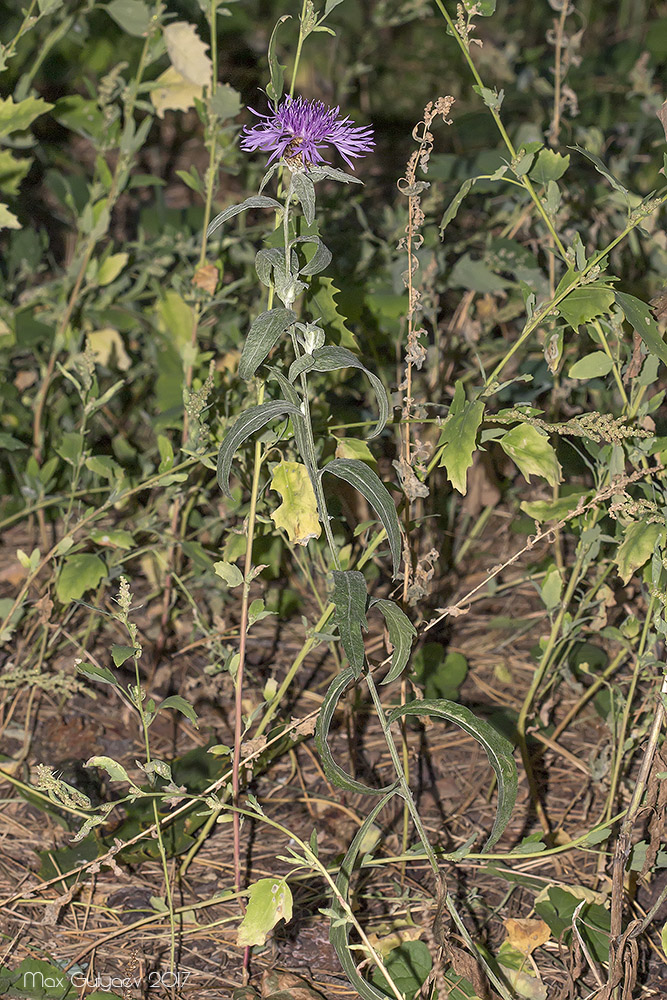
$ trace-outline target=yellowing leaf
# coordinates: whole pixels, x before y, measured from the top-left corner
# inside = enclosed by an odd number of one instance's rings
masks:
[[[193,324],[193,313],[191,308],[178,293],[172,290],[167,290],[164,294],[157,306],[158,324],[161,330],[168,334],[170,341],[176,348],[181,356],[191,343]]]
[[[163,33],[166,46],[173,68],[186,80],[200,87],[210,86],[212,75],[212,64],[210,59],[206,54],[208,48],[199,37],[194,25],[182,21],[170,24],[165,27]]]
[[[321,531],[321,525],[318,517],[316,497],[305,466],[299,463],[282,461],[274,469],[271,487],[281,495],[283,503],[270,515],[276,526],[285,530],[291,542],[305,546],[311,538],[319,538]]]
[[[8,209],[7,205],[0,203],[0,230],[7,228],[16,229],[22,228],[18,218]]]
[[[666,529],[663,525],[638,521],[633,523],[626,529],[625,536],[616,553],[615,562],[618,568],[619,574],[624,584],[628,582],[635,571],[644,565],[653,554]]]
[[[111,359],[115,357],[116,366],[122,371],[127,371],[131,365],[131,360],[125,349],[120,333],[114,327],[105,327],[88,334],[88,342],[97,363],[109,368]]]
[[[508,456],[516,463],[524,477],[529,481],[532,474],[544,477],[553,487],[561,481],[561,469],[554,450],[547,437],[539,432],[533,425],[526,423],[519,423],[500,439],[499,443]]]
[[[508,918],[504,923],[507,933],[507,942],[525,955],[531,954],[537,948],[543,945],[549,940],[551,933],[549,926],[542,919],[520,919]]]
[[[390,952],[404,943],[410,941],[419,940],[423,933],[423,929],[417,926],[406,926],[397,929],[383,937],[375,933],[369,934],[369,941],[382,958],[386,958]]]
[[[248,890],[249,900],[245,915],[237,933],[237,945],[242,946],[264,945],[267,933],[283,918],[288,923],[292,915],[292,894],[285,880],[265,878],[251,885]]]
[[[109,255],[100,265],[97,276],[97,282],[101,287],[109,284],[119,275],[129,259],[128,253],[124,252]]]
[[[164,118],[165,110],[176,110],[185,111],[193,107],[195,98],[201,98],[203,94],[203,88],[199,85],[187,80],[173,67],[169,67],[155,81],[156,86],[151,91],[150,96],[158,118]]]

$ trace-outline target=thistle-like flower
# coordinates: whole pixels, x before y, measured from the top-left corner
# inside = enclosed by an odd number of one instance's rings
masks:
[[[374,144],[372,127],[358,127],[348,118],[339,117],[339,107],[329,108],[321,102],[286,97],[272,114],[265,115],[250,109],[263,122],[244,128],[240,146],[249,151],[260,149],[271,153],[268,163],[278,158],[295,161],[295,165],[307,166],[325,162],[319,151],[327,146],[334,146],[349,166],[355,169],[351,159],[361,156],[370,151]]]

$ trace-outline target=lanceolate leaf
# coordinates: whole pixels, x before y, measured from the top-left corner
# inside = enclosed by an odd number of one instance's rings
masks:
[[[615,292],[616,301],[623,311],[628,321],[641,338],[650,352],[667,365],[667,346],[663,339],[657,324],[650,312],[648,305],[634,296],[621,292]]]
[[[297,172],[292,175],[291,185],[293,194],[301,204],[307,224],[310,225],[314,222],[316,204],[315,189],[312,180],[304,173]]]
[[[362,573],[355,571],[333,571],[334,589],[331,600],[335,607],[334,618],[337,625],[343,647],[355,677],[359,677],[365,662],[365,654],[362,630],[367,630],[366,607],[368,598],[366,583]]]
[[[426,716],[443,719],[457,725],[482,745],[498,780],[498,796],[495,822],[483,850],[489,850],[498,840],[508,823],[513,810],[516,798],[518,783],[516,766],[512,754],[512,746],[507,739],[488,723],[478,718],[468,709],[454,702],[439,700],[422,700],[410,702],[393,710],[388,717],[390,723],[405,716]]]
[[[274,367],[269,367],[269,380],[274,380],[278,382],[284,397],[298,409],[300,415],[292,414],[292,421],[295,440],[299,454],[308,468],[309,466],[309,454],[308,450],[305,420],[300,408],[301,400],[296,390],[280,370]]]
[[[207,239],[223,224],[230,219],[243,212],[255,208],[271,208],[282,211],[283,206],[276,200],[267,196],[257,195],[249,198],[237,205],[231,206],[214,218],[207,228],[206,237]]]
[[[276,400],[252,407],[245,411],[233,425],[223,441],[218,455],[217,470],[217,478],[218,484],[224,493],[231,497],[229,486],[229,478],[233,457],[240,444],[271,421],[279,417],[289,416],[302,418],[302,413],[298,406],[284,400]]]
[[[367,795],[383,795],[393,786],[387,786],[380,788],[373,788],[353,778],[336,763],[328,744],[329,731],[338,702],[344,691],[354,679],[354,673],[351,667],[339,673],[328,689],[319,713],[315,734],[315,742],[324,771],[328,779],[340,789]]]
[[[277,106],[282,96],[283,90],[284,74],[285,66],[279,63],[276,52],[277,36],[278,29],[283,22],[291,18],[289,15],[283,15],[278,20],[274,28],[270,39],[268,53],[268,58],[270,73],[270,81],[267,85],[266,90],[267,95],[272,102]]]
[[[259,315],[252,324],[244,345],[238,371],[240,377],[246,381],[250,380],[283,334],[297,319],[296,315],[292,310],[283,308],[275,308]]]
[[[388,398],[387,393],[381,381],[374,373],[367,369],[353,353],[346,348],[331,346],[317,349],[313,353],[314,363],[312,367],[314,371],[323,372],[338,370],[349,367],[358,368],[366,374],[375,392],[379,408],[379,416],[375,431],[368,437],[372,438],[380,434],[387,422],[389,414]]]
[[[291,241],[290,246],[291,247],[298,243],[312,243],[316,245],[316,250],[312,257],[298,272],[302,275],[314,275],[320,272],[326,268],[330,262],[332,258],[331,252],[318,235],[299,237]]]
[[[384,599],[372,599],[370,606],[378,609],[384,616],[389,634],[389,639],[393,647],[392,662],[390,670],[382,683],[387,684],[399,677],[408,662],[413,641],[418,632],[409,619],[397,604],[392,601]]]
[[[611,173],[601,159],[594,154],[577,145],[569,147],[580,153],[590,160],[594,165],[597,171],[606,178],[613,188],[627,197],[629,193],[627,188]]]
[[[440,465],[446,467],[447,474],[452,484],[461,494],[465,495],[467,488],[467,471],[471,464],[476,442],[477,432],[482,420],[484,409],[484,403],[478,400],[467,402],[462,381],[458,381],[448,417],[443,427],[438,445],[444,445]]]
[[[290,365],[288,376],[291,383],[294,383],[301,374],[307,372],[313,368],[315,362],[313,356],[309,354],[303,354]]]
[[[359,491],[370,503],[378,515],[386,531],[392,555],[394,578],[398,571],[401,559],[401,531],[394,503],[388,491],[373,471],[362,461],[351,459],[334,459],[323,468],[321,475],[329,473],[347,482]]]

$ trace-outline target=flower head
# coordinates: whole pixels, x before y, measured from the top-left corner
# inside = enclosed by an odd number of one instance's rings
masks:
[[[297,158],[299,163],[305,165],[325,162],[319,151],[327,146],[334,146],[349,166],[354,168],[351,158],[361,156],[370,151],[374,144],[372,127],[356,127],[350,119],[339,117],[339,107],[331,108],[318,101],[308,101],[300,97],[295,100],[287,96],[273,113],[265,115],[250,109],[263,122],[244,128],[240,146],[248,151],[260,149],[271,153],[268,163],[280,157]]]

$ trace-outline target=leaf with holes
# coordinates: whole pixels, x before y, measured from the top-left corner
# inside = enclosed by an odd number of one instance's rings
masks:
[[[281,919],[288,923],[292,916],[292,894],[285,879],[277,877],[260,879],[249,887],[248,892],[249,900],[243,920],[238,929],[237,936],[237,945],[243,947],[259,946],[265,943],[267,934]]]

